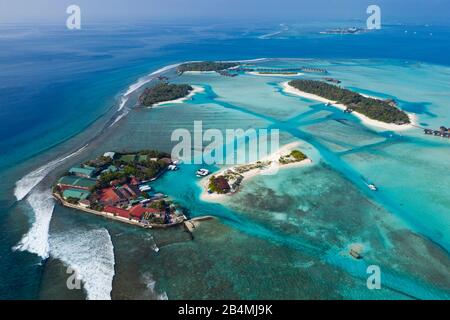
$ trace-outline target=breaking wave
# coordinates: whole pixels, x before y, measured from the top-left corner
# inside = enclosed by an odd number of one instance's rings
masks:
[[[14,192],[17,201],[21,201],[29,194],[27,201],[32,208],[35,214],[35,220],[28,233],[24,235],[18,245],[12,248],[16,250],[25,250],[38,255],[44,259],[48,257],[49,253],[48,234],[50,222],[54,206],[54,202],[49,191],[38,191],[30,193],[45,177],[49,173],[61,164],[66,160],[81,153],[90,143],[86,143],[83,147],[68,155],[56,159],[46,164],[27,174],[17,181]],[[109,128],[127,115],[130,109],[125,107],[130,94],[134,92],[150,81],[156,76],[176,67],[183,63],[196,61],[188,61],[184,62],[165,66],[140,79],[136,82],[130,85],[127,90],[122,96],[117,111],[121,112],[115,118]],[[264,58],[259,59],[245,60],[239,60],[242,62],[255,62],[267,60]],[[159,249],[155,243],[152,249],[157,252]],[[114,263],[114,258],[112,254],[113,265]]]
[[[115,274],[114,268],[115,264],[114,249],[109,232],[103,228],[102,229],[88,230],[84,231],[80,230],[66,231],[50,236],[50,255],[55,258],[61,260],[64,264],[73,269],[76,273],[78,278],[83,282],[83,286],[86,292],[88,300],[111,300],[111,295],[113,278]]]
[[[23,199],[38,183],[42,181],[45,176],[63,162],[68,159],[82,152],[88,145],[88,143],[76,151],[66,156],[59,158],[48,163],[29,173],[16,182],[16,186],[14,192],[15,197],[19,201]]]
[[[129,86],[128,90],[124,93],[124,98],[134,92],[153,79],[153,77],[157,75],[165,72],[173,68],[177,67],[182,63],[176,63],[178,64],[174,64],[166,66],[155,71],[151,73],[147,76],[141,78],[136,82]]]
[[[48,239],[50,222],[54,207],[54,200],[49,190],[45,191],[40,191],[36,190],[29,195],[27,201],[34,211],[35,217],[34,221],[29,231],[25,234],[21,240],[12,250],[27,251],[36,254],[43,259],[49,258],[49,246]]]

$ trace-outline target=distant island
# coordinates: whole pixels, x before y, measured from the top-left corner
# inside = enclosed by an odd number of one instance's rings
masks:
[[[170,84],[166,82],[161,82],[152,87],[146,88],[140,96],[139,101],[141,105],[150,107],[162,102],[165,102],[179,99],[188,96],[194,89],[193,87],[187,84]]]
[[[320,34],[358,34],[363,32],[367,32],[367,29],[355,27],[350,27],[348,28],[340,28],[330,29],[323,31],[320,32]]]
[[[219,62],[209,61],[206,61],[202,62],[193,62],[181,64],[177,69],[178,73],[182,73],[190,71],[201,72],[206,72],[213,71],[217,72],[225,70],[231,68],[238,67],[240,63],[230,62]]]
[[[403,111],[398,109],[392,100],[382,100],[364,96],[360,94],[341,87],[320,81],[310,80],[293,80],[287,83],[288,85],[302,92],[315,95],[343,105],[347,107],[346,112],[356,112],[366,116],[371,119],[390,124],[401,125],[408,124],[411,122],[407,114]]]
[[[124,222],[148,228],[173,226],[184,222],[186,218],[178,207],[163,194],[154,191],[149,183],[156,179],[168,169],[173,170],[176,166],[168,154],[152,150],[144,150],[137,152],[108,152],[94,160],[90,160],[78,166],[73,167],[60,178],[53,187],[53,196],[65,206]]]

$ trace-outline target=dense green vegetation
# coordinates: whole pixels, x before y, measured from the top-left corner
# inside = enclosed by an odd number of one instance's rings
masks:
[[[300,161],[307,159],[307,156],[299,150],[293,150],[290,155],[290,156],[294,158],[295,160]]]
[[[203,62],[199,62],[185,63],[179,66],[178,68],[178,72],[195,71],[219,71],[238,66],[239,65],[238,63],[228,62],[221,62],[205,61]]]
[[[227,191],[223,189],[219,182],[221,180],[225,178],[223,176],[219,176],[215,177],[216,176],[211,176],[209,180],[209,184],[208,187],[210,191],[214,193],[223,194],[227,192]]]
[[[146,88],[139,98],[140,103],[145,106],[151,106],[155,104],[160,102],[169,101],[181,98],[187,96],[193,89],[190,85],[186,84],[175,84],[163,83],[159,83],[152,87]]]
[[[411,123],[406,113],[396,108],[390,101],[386,101],[365,97],[359,94],[332,84],[325,83],[320,81],[306,80],[291,80],[289,85],[302,91],[316,95],[345,105],[349,108],[372,119],[387,123],[404,124]]]
[[[114,172],[104,172],[99,175],[97,181],[97,185],[90,191],[94,191],[108,186],[111,181],[117,180],[121,183],[126,183],[132,175],[141,180],[148,180],[154,177],[162,170],[166,168],[168,164],[160,159],[165,158],[170,158],[170,155],[166,153],[153,150],[143,150],[138,152],[125,152],[116,154],[116,159],[106,158],[102,156],[90,162],[94,166],[101,164],[101,167],[105,167],[109,165],[115,166],[119,170]],[[131,161],[125,161],[123,156],[133,156]]]
[[[286,164],[303,161],[304,160],[308,158],[304,153],[299,150],[296,149],[296,150],[291,151],[290,155],[282,156],[279,158],[279,162],[282,164]]]

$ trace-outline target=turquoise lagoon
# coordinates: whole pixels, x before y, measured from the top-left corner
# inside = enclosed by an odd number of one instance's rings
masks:
[[[174,76],[174,70],[168,70],[171,81],[201,86],[206,90],[184,103],[166,105],[151,109],[133,108],[141,89],[132,93],[121,112],[109,111],[113,117],[121,117],[116,123],[111,120],[89,145],[74,156],[58,163],[24,201],[16,202],[11,209],[15,212],[34,212],[34,228],[22,249],[50,257],[42,270],[36,295],[41,298],[96,298],[203,299],[212,298],[261,299],[421,299],[450,297],[450,218],[449,140],[425,136],[420,129],[397,132],[387,132],[364,126],[358,119],[319,103],[284,93],[279,85],[290,78],[246,75],[230,78],[209,74]],[[204,129],[265,128],[280,130],[282,144],[299,140],[302,149],[313,161],[312,166],[284,169],[274,176],[257,176],[246,182],[240,192],[221,203],[207,203],[199,199],[201,190],[194,173],[201,165],[182,165],[178,172],[169,172],[152,184],[155,189],[168,194],[186,208],[191,217],[211,215],[218,219],[202,222],[191,237],[180,228],[161,231],[142,230],[64,208],[52,202],[47,191],[53,179],[71,165],[111,150],[133,150],[148,148],[170,151],[174,143],[169,140],[174,129],[183,128],[192,130],[194,121],[202,120]],[[395,98],[403,110],[416,114],[422,127],[436,128],[442,125],[450,125],[450,68],[445,66],[387,59],[342,59],[330,60],[294,59],[270,59],[254,63],[259,66],[284,67],[306,65],[325,67],[348,88],[382,98]],[[382,290],[370,290],[366,288],[367,265],[378,265],[382,272]],[[77,268],[83,279],[83,291],[70,291],[65,286],[67,265]],[[364,260],[354,260],[346,254],[352,242],[364,245]],[[366,187],[369,181],[380,187],[379,193],[372,192]],[[80,146],[85,144],[88,131],[77,138]],[[57,149],[46,155],[48,159],[60,157]],[[23,225],[13,232],[25,234],[30,231]],[[304,74],[304,78],[320,78],[319,74]]]
[[[180,171],[167,173],[153,184],[155,189],[168,194],[185,207],[191,217],[211,215],[219,219],[201,223],[191,239],[183,230],[157,231],[143,231],[75,212],[56,206],[52,217],[50,242],[74,228],[108,230],[114,246],[115,272],[112,283],[112,298],[248,298],[307,299],[316,298],[409,299],[450,298],[449,222],[450,192],[448,176],[448,159],[449,141],[423,135],[420,129],[397,132],[387,132],[366,127],[356,118],[318,103],[286,94],[281,89],[280,84],[290,78],[243,75],[236,78],[227,78],[211,74],[185,75],[172,81],[202,86],[206,90],[182,104],[170,104],[152,109],[134,109],[95,147],[94,155],[109,150],[126,150],[152,147],[168,151],[175,142],[170,142],[171,132],[178,128],[192,129],[194,120],[202,120],[204,129],[257,128],[275,128],[281,131],[281,144],[300,140],[303,149],[313,160],[313,166],[284,169],[274,176],[258,176],[246,182],[240,192],[221,203],[208,203],[198,200],[201,190],[194,174],[200,165],[182,165]],[[257,64],[281,67],[309,64],[326,67],[332,76],[343,80],[343,85],[374,96],[395,98],[404,109],[417,115],[422,126],[434,128],[447,123],[450,115],[448,89],[450,68],[425,64],[412,64],[391,60],[343,60],[339,61],[303,60],[270,60]],[[41,294],[47,298],[63,275],[57,264],[58,257],[65,264],[72,262],[68,257],[56,255],[43,280],[46,288]],[[382,290],[368,290],[366,286],[368,265],[379,265],[382,272]],[[351,243],[361,243],[365,247],[363,260],[355,260],[347,255]],[[369,180],[381,188],[377,193],[371,192],[366,184]],[[82,261],[86,253],[80,251],[78,259]],[[319,76],[311,74],[301,77],[314,78]]]

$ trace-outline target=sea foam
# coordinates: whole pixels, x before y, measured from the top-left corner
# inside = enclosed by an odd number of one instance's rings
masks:
[[[111,295],[113,278],[115,274],[114,268],[115,264],[114,249],[109,232],[105,228],[90,230],[72,230],[50,235],[50,255],[55,258],[60,260],[66,265],[74,270],[81,281],[86,292],[88,300],[111,300]]]
[[[50,222],[54,207],[54,200],[49,190],[44,191],[36,190],[31,193],[27,200],[28,203],[34,211],[35,216],[34,221],[29,231],[25,234],[21,240],[12,250],[27,251],[36,254],[43,259],[49,258],[49,249],[48,238]]]
[[[180,65],[180,63],[176,64],[174,64],[166,66],[155,71],[146,76],[141,78],[136,82],[130,85],[127,90],[124,94],[124,96],[127,96],[134,92],[153,79],[153,77],[171,69],[176,67]]]
[[[14,192],[15,197],[19,201],[23,199],[46,175],[53,170],[59,165],[66,160],[82,152],[88,145],[87,144],[82,147],[76,151],[68,155],[54,160],[44,165],[29,173],[16,182],[16,186]]]

